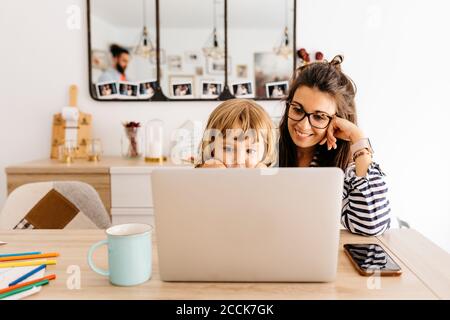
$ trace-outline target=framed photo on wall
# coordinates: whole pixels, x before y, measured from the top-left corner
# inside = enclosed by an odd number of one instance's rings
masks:
[[[225,73],[225,60],[223,59],[215,59],[210,58],[206,59],[206,70],[207,74],[216,75],[221,75]],[[232,58],[228,57],[228,73],[231,74],[231,59]]]
[[[292,69],[293,63],[291,59],[286,59],[282,56],[280,56],[273,52],[255,52],[254,55],[255,77],[255,94],[258,98],[262,98],[267,97],[266,86],[267,83],[274,82],[286,81],[290,79],[292,75]]]
[[[103,100],[107,100],[116,98],[118,95],[118,83],[114,81],[108,81],[110,82],[105,82],[97,83],[95,86],[96,90],[97,98]]]
[[[207,98],[214,99],[218,97],[222,92],[223,88],[223,82],[219,81],[207,80],[203,80],[202,79],[200,89],[201,87],[201,98]]]
[[[119,89],[119,97],[123,99],[136,99],[138,96],[138,89],[139,85],[136,83],[123,81],[119,81],[118,83]]]
[[[272,82],[266,83],[266,97],[268,98],[272,98],[276,99],[278,98],[282,98],[286,96],[288,91],[288,81],[280,81],[276,82]]]
[[[173,75],[169,77],[169,89],[170,97],[176,99],[187,99],[194,98],[195,87],[194,84],[195,76]]]
[[[182,63],[182,57],[179,55],[170,55],[167,57],[168,63],[168,67],[169,71],[173,71],[177,72],[181,71],[183,66]]]
[[[253,81],[249,80],[243,80],[245,81],[235,82],[231,85],[232,91],[236,98],[252,98],[255,96],[254,89],[254,85]]]
[[[248,69],[247,65],[245,65],[239,64],[241,65],[236,65],[236,77],[241,78],[247,78],[248,76]]]
[[[139,93],[138,95],[140,99],[147,99],[151,98],[154,94],[156,89],[157,83],[156,79],[149,79],[151,80],[147,80],[139,82]]]
[[[110,64],[110,57],[108,52],[104,50],[100,50],[94,49],[91,52],[91,64],[93,69],[97,69],[103,71],[107,69]]]

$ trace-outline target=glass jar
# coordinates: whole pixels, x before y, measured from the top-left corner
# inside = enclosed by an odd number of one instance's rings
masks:
[[[100,161],[100,155],[101,157],[103,151],[102,149],[102,145],[100,139],[91,139],[93,140],[88,140],[86,148],[87,158],[88,156],[88,161],[92,161],[95,162]]]
[[[69,164],[72,163],[77,155],[77,141],[73,140],[64,140],[58,147],[58,157],[59,161]]]
[[[153,119],[148,121],[145,128],[145,160],[148,162],[161,162],[165,161],[163,154],[163,139],[164,139],[163,135],[164,121],[157,119]]]

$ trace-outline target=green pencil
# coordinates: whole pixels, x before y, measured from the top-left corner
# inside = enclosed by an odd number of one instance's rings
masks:
[[[31,289],[36,286],[41,286],[45,285],[49,283],[49,280],[47,279],[42,281],[41,281],[19,288],[13,290],[2,294],[0,294],[0,299],[2,299],[9,296],[25,291]]]

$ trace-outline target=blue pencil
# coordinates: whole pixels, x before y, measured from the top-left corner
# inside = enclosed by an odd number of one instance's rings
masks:
[[[8,254],[4,254],[0,255],[0,258],[6,257],[10,257],[26,255],[30,255],[41,254],[41,252],[27,252],[23,253],[18,253]]]
[[[9,287],[13,286],[21,282],[29,277],[34,274],[47,267],[45,266],[47,265],[41,265],[36,268],[32,270],[24,275],[20,277],[14,281],[10,283],[9,282]]]

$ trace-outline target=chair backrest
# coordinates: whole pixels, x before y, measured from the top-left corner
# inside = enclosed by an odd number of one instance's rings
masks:
[[[17,229],[89,229],[98,228],[103,229],[108,228],[111,224],[110,218],[96,190],[90,185],[86,183],[75,181],[54,181],[50,182],[42,182],[26,184],[15,189],[8,197],[4,207],[0,215],[0,229],[6,230]]]

